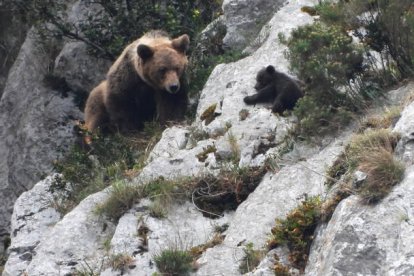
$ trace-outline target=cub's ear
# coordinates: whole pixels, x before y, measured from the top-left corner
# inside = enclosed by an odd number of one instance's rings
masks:
[[[149,59],[153,56],[154,52],[151,48],[152,47],[146,46],[148,45],[140,44],[142,45],[138,45],[137,52],[139,57],[144,61],[148,60]]]
[[[270,65],[266,67],[266,71],[271,74],[275,73],[276,70],[275,69],[272,65]]]
[[[188,35],[186,34],[172,40],[172,47],[179,52],[184,53],[184,54],[188,51],[189,47],[190,40]]]

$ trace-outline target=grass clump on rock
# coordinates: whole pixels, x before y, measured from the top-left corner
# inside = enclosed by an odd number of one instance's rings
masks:
[[[184,251],[177,249],[167,249],[154,256],[154,261],[159,271],[164,275],[189,275],[193,268],[192,263],[193,263],[193,259],[190,253],[186,251]]]
[[[361,196],[364,202],[369,203],[373,203],[377,202],[386,196],[391,191],[393,187],[403,179],[405,169],[404,164],[395,158],[393,153],[401,135],[392,132],[388,129],[381,128],[379,129],[366,129],[363,133],[355,134],[345,149],[345,151],[327,172],[330,177],[326,183],[331,186],[341,177],[346,176],[342,181],[349,182],[353,173],[358,170],[366,174],[366,178],[359,187],[351,188]],[[352,185],[348,184],[350,190]]]
[[[359,189],[358,192],[365,203],[373,203],[377,202],[389,194],[393,187],[403,179],[405,168],[403,164],[394,158],[393,152],[388,148],[381,147],[373,149],[361,158],[359,169],[367,174],[367,178]]]
[[[150,213],[156,217],[162,218],[167,215],[168,208],[173,202],[178,203],[184,200],[191,200],[197,209],[198,209],[206,216],[215,218],[221,217],[224,211],[229,210],[235,210],[239,204],[245,200],[251,192],[253,192],[260,182],[266,171],[265,167],[243,168],[234,167],[236,168],[224,169],[217,175],[209,174],[187,178],[182,178],[167,180],[162,177],[145,183],[131,183],[127,181],[115,181],[110,192],[109,196],[105,202],[98,206],[98,214],[104,214],[116,221],[128,210],[141,199],[147,197],[153,201],[153,205],[150,206]]]

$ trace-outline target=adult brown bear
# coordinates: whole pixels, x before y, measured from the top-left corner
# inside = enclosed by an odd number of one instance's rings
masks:
[[[129,45],[125,49],[109,70],[105,80],[92,90],[86,103],[85,112],[85,123],[88,130],[93,131],[99,128],[103,131],[127,131],[142,128],[144,122],[154,119],[162,123],[171,120],[178,120],[183,118],[187,107],[188,100],[183,78],[188,61],[186,55],[189,45],[189,36],[185,34],[172,40],[164,31],[151,31]]]

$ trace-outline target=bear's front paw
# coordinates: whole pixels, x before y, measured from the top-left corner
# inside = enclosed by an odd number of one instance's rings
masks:
[[[243,99],[246,104],[255,104],[255,97],[253,96],[247,96]]]

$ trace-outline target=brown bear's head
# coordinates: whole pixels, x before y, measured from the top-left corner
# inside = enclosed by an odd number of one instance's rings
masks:
[[[275,68],[271,65],[270,65],[265,68],[261,69],[257,74],[256,79],[256,84],[254,88],[257,90],[260,90],[267,86],[269,84],[273,82],[275,78],[276,72]]]
[[[138,56],[142,59],[142,72],[146,81],[150,83],[154,87],[168,92],[174,94],[178,92],[180,88],[180,78],[183,74],[186,68],[188,61],[186,55],[189,45],[189,36],[185,34],[175,39],[171,40],[171,44],[164,44],[152,46],[142,44],[137,47]]]

